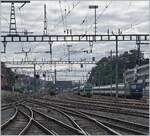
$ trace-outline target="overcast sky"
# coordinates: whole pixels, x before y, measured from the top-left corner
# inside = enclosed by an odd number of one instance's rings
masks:
[[[67,34],[63,32],[67,29],[71,29],[73,34],[83,34],[85,33],[90,34],[94,34],[94,11],[88,8],[89,5],[98,5],[97,14],[97,34],[106,34],[108,27],[110,31],[118,32],[117,31],[119,27],[122,30],[124,34],[129,33],[129,34],[134,33],[149,33],[149,1],[123,1],[125,2],[117,1],[84,1],[80,0],[80,1],[75,0],[69,1],[58,0],[56,1],[32,1],[19,10],[20,4],[15,4],[16,12],[17,31],[21,31],[26,30],[32,32],[36,34],[43,34],[43,14],[44,4],[46,4],[47,8],[48,34]],[[19,52],[23,49],[27,51],[31,48],[32,52],[39,51],[48,51],[49,47],[48,43],[9,43],[7,46],[7,53],[2,56],[2,60],[20,60],[24,59],[25,54],[14,54],[14,52]],[[75,53],[71,55],[71,60],[79,60],[83,59],[90,60],[94,57],[96,57],[96,61],[100,60],[103,56],[108,56],[110,50],[115,50],[115,43],[111,42],[95,42],[93,48],[93,53],[89,54],[83,53]],[[76,43],[53,43],[53,60],[67,60],[67,44],[71,44],[72,46],[70,50],[77,51],[90,50],[89,43]],[[9,31],[10,4],[4,4],[4,2],[1,6],[1,31]],[[123,53],[125,51],[136,48],[136,44],[132,42],[119,42],[119,53]],[[41,59],[49,60],[49,54],[35,54],[31,53],[27,56],[29,60],[33,60],[35,58],[38,60],[43,60]],[[72,69],[89,70],[93,67],[88,65],[81,69],[79,65],[75,65],[77,66],[72,66]],[[72,74],[86,75],[86,72],[65,72],[59,74],[62,75]],[[147,53],[149,48],[144,44],[141,49]],[[61,77],[61,79],[65,79],[67,80],[71,79],[75,80],[80,78],[65,77]],[[64,66],[60,65],[62,66],[57,66],[57,69],[65,69],[69,66]],[[2,45],[1,48],[2,51]]]

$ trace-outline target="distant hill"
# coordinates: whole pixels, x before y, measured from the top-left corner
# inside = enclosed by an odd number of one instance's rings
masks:
[[[91,71],[91,73],[89,77],[88,81],[94,85],[98,86],[101,85],[106,85],[111,84],[111,80],[112,78],[112,83],[115,83],[115,56],[112,57],[112,60],[110,56],[107,57],[103,57],[96,65]],[[122,83],[123,81],[123,73],[126,69],[130,69],[135,67],[137,63],[138,51],[136,50],[130,50],[129,52],[127,51],[122,54],[121,53],[118,57],[118,71],[119,83]],[[140,52],[139,54],[140,58],[140,65],[148,64],[149,62],[149,60],[144,58],[144,54]]]

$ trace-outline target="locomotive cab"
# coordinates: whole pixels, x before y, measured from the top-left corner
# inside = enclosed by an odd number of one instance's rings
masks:
[[[130,94],[132,97],[141,98],[143,95],[143,84],[141,83],[131,83],[129,88],[130,90]]]

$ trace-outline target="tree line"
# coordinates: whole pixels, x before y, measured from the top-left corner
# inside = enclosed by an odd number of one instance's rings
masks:
[[[88,82],[89,82],[96,86],[104,85],[108,85],[112,83],[113,85],[115,82],[115,73],[116,57],[114,56],[107,56],[109,57],[104,57],[100,60],[98,61],[96,65],[91,71],[91,73],[89,77]],[[126,51],[118,56],[118,81],[119,83],[123,83],[123,74],[125,71],[125,70],[134,68],[137,64],[140,65],[148,64],[149,62],[150,61],[146,58],[144,58],[144,54],[142,52],[135,49],[134,50]]]

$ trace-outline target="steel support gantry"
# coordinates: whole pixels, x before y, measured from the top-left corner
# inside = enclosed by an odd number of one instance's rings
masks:
[[[148,43],[149,39],[149,34],[130,34],[114,35],[103,35],[105,34],[99,35],[36,35],[32,34],[28,35],[20,35],[22,34],[11,35],[7,34],[9,35],[1,35],[1,42],[5,43],[12,42],[80,42],[103,41],[116,41],[116,38],[119,41],[136,41],[136,42],[140,40],[142,42],[147,41]]]
[[[32,65],[37,64],[35,65],[40,64],[38,65],[43,64],[96,64],[96,62],[94,61],[5,61],[5,64],[16,65]]]
[[[6,44],[10,42],[47,42],[51,43],[56,42],[95,42],[99,41],[115,42],[116,44],[116,65],[115,70],[116,76],[116,99],[118,96],[118,43],[121,41],[127,41],[125,42],[133,41],[137,43],[142,43],[148,45],[149,45],[149,34],[117,34],[115,35],[111,34],[91,35],[53,35],[23,35],[15,34],[17,35],[12,35],[8,34],[10,35],[2,35],[1,37],[1,41],[4,45],[4,53],[6,49]],[[91,62],[71,61],[70,62],[66,61],[54,61],[34,62],[30,61],[24,62],[20,61],[17,61],[13,62],[8,62],[6,63],[19,65],[24,64],[33,64],[34,66],[37,64],[95,64],[95,62]]]

